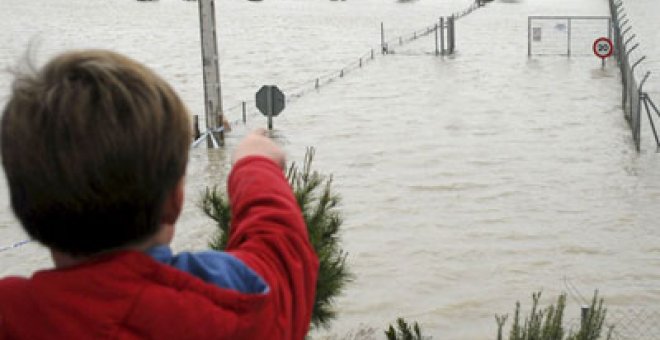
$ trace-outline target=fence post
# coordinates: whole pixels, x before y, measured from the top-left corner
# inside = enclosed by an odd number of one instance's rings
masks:
[[[441,50],[441,54],[444,55],[445,55],[445,19],[444,17],[440,17],[440,30]]]
[[[613,26],[613,21],[611,17],[608,20],[608,38],[616,45],[618,45],[618,42],[616,42],[613,36],[615,35],[615,29]],[[618,46],[615,46],[614,49],[615,55],[617,58],[618,60],[619,56]]]
[[[242,120],[245,125],[246,122],[246,103],[244,100],[242,103]]]
[[[374,51],[375,50],[371,49],[371,58],[373,61],[374,57]]]
[[[384,24],[385,23],[381,22],[381,53],[384,54],[386,53],[385,39],[384,32]]]
[[[360,56],[359,62],[359,66],[361,69],[362,65],[362,59]]]
[[[342,68],[340,71],[339,77],[343,77],[344,75],[344,71]]]
[[[439,25],[435,24],[435,31],[434,29],[435,35],[435,40],[434,38],[435,46],[435,54],[436,56],[439,55],[438,42],[438,26]]]
[[[571,54],[571,31],[572,21],[570,17],[568,18],[567,35],[567,49],[568,55],[570,58]]]
[[[528,17],[528,57],[531,57],[532,54],[531,49],[531,26],[532,18],[530,17]]]
[[[198,114],[193,116],[194,120],[194,139],[196,140],[200,138],[201,136],[201,134],[199,126],[199,118]]]
[[[588,320],[590,310],[590,306],[588,305],[582,305],[581,308],[581,324],[583,329]]]
[[[452,16],[447,19],[449,19],[448,24],[448,36],[449,54],[454,54],[455,50],[455,17],[453,14]]]
[[[315,89],[318,89],[319,87],[319,78],[316,78],[315,85]]]
[[[654,137],[656,141],[656,152],[660,147],[660,142],[651,113],[651,109],[649,107],[649,99],[647,94],[643,92],[643,101],[652,130]]]

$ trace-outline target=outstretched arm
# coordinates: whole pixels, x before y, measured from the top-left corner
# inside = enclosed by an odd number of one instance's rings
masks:
[[[235,155],[235,163],[228,180],[228,189],[232,210],[232,226],[228,245],[226,250],[240,259],[263,278],[269,286],[269,300],[276,314],[271,316],[277,321],[277,331],[285,339],[303,339],[308,330],[314,301],[318,267],[317,257],[309,241],[304,219],[291,189],[283,173],[284,155],[280,148],[260,133],[252,133],[237,148]]]

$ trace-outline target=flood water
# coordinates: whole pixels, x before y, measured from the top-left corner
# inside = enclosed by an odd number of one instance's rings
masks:
[[[598,288],[612,309],[654,310],[660,301],[660,232],[655,226],[660,217],[660,157],[647,142],[640,153],[635,152],[620,106],[620,75],[613,60],[602,70],[596,57],[527,56],[527,15],[608,15],[607,1],[595,0],[496,1],[457,22],[457,55],[434,57],[432,35],[396,48],[396,54],[376,57],[361,69],[292,101],[276,120],[274,134],[294,161],[301,160],[308,145],[317,147],[316,168],[335,177],[335,190],[343,196],[343,245],[349,254],[348,263],[357,278],[337,301],[338,318],[329,330],[315,332],[315,337],[340,336],[363,327],[382,329],[400,315],[418,321],[434,339],[492,339],[495,335],[494,313],[512,313],[516,299],[527,304],[532,291],[543,290],[546,302],[571,286],[587,299]],[[251,98],[262,84],[279,84],[284,90],[313,85],[315,77],[339,70],[380,43],[380,23],[384,21],[388,39],[433,24],[437,18],[467,7],[471,1],[287,0],[258,2],[226,0],[216,2],[224,99],[227,109]],[[145,3],[129,0],[0,0],[0,65],[15,65],[32,41],[38,62],[68,48],[112,48],[148,64],[173,84],[194,114],[203,112],[197,3],[173,0]],[[177,250],[203,249],[215,228],[196,205],[204,187],[222,183],[228,169],[228,151],[249,128],[265,126],[265,118],[249,114],[247,127],[238,126],[227,138],[228,150],[193,149],[188,170],[187,200],[174,245]],[[27,275],[50,264],[46,251],[36,243],[0,253],[0,275]],[[0,247],[26,238],[10,211],[5,182],[0,185]],[[0,75],[0,103],[4,103],[11,79],[7,73]],[[580,297],[569,297],[569,318],[577,315]],[[646,33],[658,29],[656,20],[645,19]],[[240,111],[228,110],[230,120],[240,119]],[[643,130],[643,141],[652,138]]]

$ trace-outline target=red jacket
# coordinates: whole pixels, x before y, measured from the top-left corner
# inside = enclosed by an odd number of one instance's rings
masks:
[[[241,260],[263,278],[269,286],[268,294],[242,294],[237,291],[218,288],[182,271],[160,263],[143,253],[134,251],[123,251],[103,256],[71,268],[40,271],[28,279],[15,277],[0,280],[0,339],[284,339],[303,339],[308,330],[314,300],[318,266],[318,261],[310,244],[302,215],[283,173],[272,161],[261,157],[250,157],[237,162],[228,178],[228,190],[232,205],[233,223],[227,251]]]

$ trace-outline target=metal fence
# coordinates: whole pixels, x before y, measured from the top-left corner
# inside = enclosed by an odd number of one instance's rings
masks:
[[[625,309],[613,308],[608,308],[606,322],[606,326],[613,326],[612,336],[613,340],[655,340],[660,339],[660,311],[643,308],[629,308]]]
[[[286,95],[287,104],[293,102],[306,94],[320,90],[324,86],[339,80],[348,75],[358,71],[376,59],[381,55],[394,54],[396,46],[401,46],[435,33],[436,46],[435,51],[436,55],[454,54],[455,50],[455,21],[466,16],[485,5],[486,0],[476,0],[470,6],[447,17],[440,17],[438,22],[407,34],[399,35],[392,39],[386,41],[384,24],[381,24],[381,44],[372,48],[358,57],[350,61],[338,70],[329,72],[312,79],[281,88]],[[247,120],[260,115],[253,98],[233,104],[235,105],[223,107],[223,117],[238,117],[228,121],[230,128],[237,128],[247,124]],[[194,147],[202,143],[193,143]],[[198,125],[197,131],[203,128]],[[440,45],[436,44],[439,40]]]
[[[610,17],[602,16],[530,16],[528,19],[528,55],[565,55],[569,56],[576,55],[593,55],[592,48],[594,40],[600,37],[605,37],[612,38],[612,22]]]
[[[655,139],[656,145],[656,149],[660,148],[660,142],[654,121],[660,118],[660,112],[652,99],[647,93],[643,91],[643,87],[650,75],[650,72],[646,72],[639,82],[635,72],[636,68],[647,58],[643,56],[638,59],[633,59],[631,53],[641,46],[637,43],[633,44],[636,36],[632,31],[632,27],[625,11],[622,0],[609,0],[609,4],[613,23],[613,37],[616,54],[621,73],[622,85],[622,109],[631,129],[633,141],[637,150],[640,151],[641,147],[641,129],[642,111],[646,112],[650,127]]]

